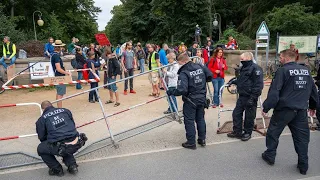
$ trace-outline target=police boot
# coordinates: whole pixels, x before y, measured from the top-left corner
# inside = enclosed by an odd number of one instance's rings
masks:
[[[300,173],[300,174],[305,175],[306,175],[307,171],[300,168],[298,163],[297,168],[299,169]]]
[[[78,167],[77,169],[78,165],[76,164],[72,164],[74,165],[70,165],[68,168],[68,172],[71,174],[77,174],[78,172]]]
[[[49,173],[50,176],[57,176],[61,177],[65,175],[64,174],[62,167],[61,166],[58,168],[50,168],[48,173]]]
[[[203,140],[198,139],[198,144],[202,146],[203,147],[207,146],[206,145],[206,141],[204,140]]]
[[[251,139],[251,135],[247,133],[244,133],[241,138],[242,141],[249,141],[247,140]]]
[[[233,131],[233,132],[227,134],[228,137],[230,138],[234,138],[241,139],[242,137],[243,136],[239,133],[237,133]]]
[[[196,150],[196,144],[190,144],[187,142],[183,143],[182,142],[182,147],[189,149]]]
[[[262,159],[270,165],[274,165],[274,161],[271,161],[264,152],[263,154],[262,152]]]

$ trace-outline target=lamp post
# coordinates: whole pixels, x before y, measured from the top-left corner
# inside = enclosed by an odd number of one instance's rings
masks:
[[[215,27],[219,26],[219,42],[221,38],[221,15],[218,13],[214,13],[214,17],[213,26],[215,26]],[[218,21],[217,19],[217,15],[219,19]]]
[[[42,15],[43,14],[39,11],[34,11],[33,14],[33,23],[34,27],[35,39],[37,41],[36,27],[35,24],[35,16],[34,18],[35,14],[35,13],[39,13],[38,17],[40,18],[37,20],[37,24],[40,26],[43,26],[44,25],[44,21],[41,19]]]

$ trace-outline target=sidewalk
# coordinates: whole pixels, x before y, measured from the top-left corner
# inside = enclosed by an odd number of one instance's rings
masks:
[[[245,142],[236,141],[220,143],[213,143],[204,148],[199,147],[196,151],[179,148],[181,147],[162,150],[152,151],[145,153],[127,155],[123,155],[116,157],[84,162],[80,164],[78,176],[73,176],[65,172],[63,179],[106,179],[111,180],[115,179],[124,180],[128,179],[150,180],[180,179],[187,180],[203,179],[252,180],[278,180],[307,179],[311,180],[320,179],[320,158],[319,154],[320,144],[320,132],[311,133],[311,140],[309,148],[309,170],[307,176],[300,175],[296,168],[297,160],[297,156],[294,150],[292,139],[290,135],[282,136],[280,140],[276,162],[274,166],[267,165],[261,158],[261,154],[265,149],[265,138],[261,137]],[[48,168],[40,169],[9,174],[0,175],[0,179],[5,180],[26,180],[31,179],[35,180],[52,179],[60,179],[55,177],[49,177],[47,173]]]

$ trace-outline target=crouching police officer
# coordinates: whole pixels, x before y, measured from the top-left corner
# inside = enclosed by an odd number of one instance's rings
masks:
[[[299,65],[295,62],[296,53],[291,50],[285,50],[280,53],[280,61],[284,66],[278,69],[272,82],[269,90],[267,98],[263,104],[263,116],[266,116],[269,110],[273,108],[274,109],[267,132],[266,141],[267,150],[262,155],[263,160],[267,162],[269,165],[273,165],[275,161],[276,153],[279,141],[279,136],[287,124],[292,134],[295,149],[298,156],[298,164],[297,168],[299,169],[301,174],[305,175],[308,169],[308,147],[310,136],[310,132],[308,124],[308,119],[307,110],[309,105],[309,111],[311,116],[313,116],[317,105],[318,97],[317,90],[313,81],[313,79],[307,67]]]
[[[36,129],[38,137],[41,142],[38,146],[37,150],[38,154],[46,164],[49,168],[49,175],[63,176],[64,174],[61,164],[56,160],[55,155],[63,157],[63,162],[68,168],[68,172],[75,175],[78,171],[76,161],[73,154],[84,145],[87,138],[84,133],[79,134],[76,129],[72,114],[69,110],[62,108],[54,108],[49,101],[44,101],[41,105],[43,110],[43,114],[36,123]]]
[[[206,138],[206,124],[204,118],[204,108],[209,106],[209,103],[206,98],[206,82],[211,82],[212,77],[212,73],[205,67],[201,65],[193,63],[185,52],[178,57],[178,62],[181,66],[178,72],[179,75],[178,80],[178,85],[176,89],[172,89],[166,92],[168,95],[181,96],[184,103],[183,108],[184,121],[187,141],[181,145],[185,148],[196,149],[196,144],[195,140],[196,136],[195,122],[196,122],[198,133],[198,144],[204,147],[206,144],[205,140]]]
[[[235,82],[232,82],[237,85],[237,90],[239,94],[239,99],[238,97],[237,103],[232,115],[233,117],[233,132],[227,134],[228,137],[233,138],[238,138],[244,141],[248,141],[251,137],[252,132],[254,127],[254,120],[256,117],[257,103],[258,99],[262,92],[263,86],[263,72],[261,68],[256,64],[253,61],[252,53],[247,52],[240,55],[242,66],[240,70],[240,75]],[[244,123],[243,123],[243,114],[245,110],[245,114]],[[244,130],[242,126],[244,124]]]

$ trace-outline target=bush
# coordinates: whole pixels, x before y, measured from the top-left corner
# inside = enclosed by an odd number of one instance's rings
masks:
[[[246,50],[250,50],[255,48],[255,41],[251,39],[247,36],[241,33],[240,33],[233,28],[227,28],[223,33],[223,39],[216,43],[219,44],[227,44],[229,36],[233,36],[236,40],[238,44],[239,49]]]
[[[44,56],[44,43],[43,43],[40,41],[39,41],[32,40],[28,41],[21,43],[17,45],[17,54],[19,51],[19,49],[22,49],[26,51],[27,53],[27,57],[40,57]]]

